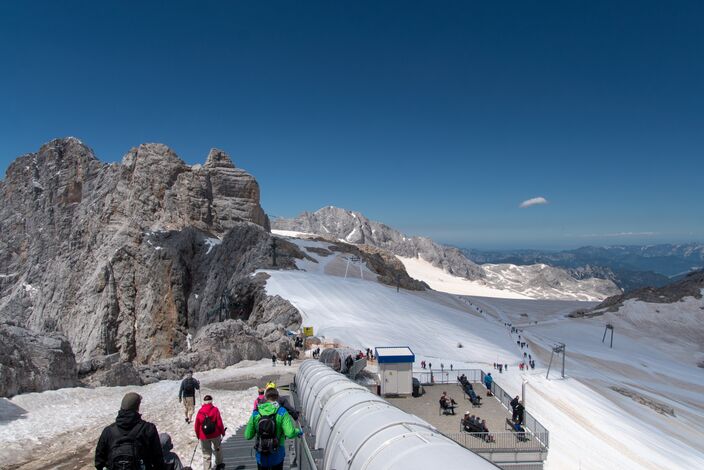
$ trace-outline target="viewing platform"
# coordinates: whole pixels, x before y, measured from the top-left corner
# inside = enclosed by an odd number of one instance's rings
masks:
[[[517,465],[521,465],[520,469],[541,470],[547,455],[549,444],[549,432],[526,411],[524,418],[524,434],[516,433],[509,428],[506,420],[512,418],[509,403],[512,398],[494,381],[493,388],[494,396],[488,397],[486,389],[482,382],[484,377],[483,372],[477,369],[463,370],[432,370],[432,379],[430,372],[415,372],[414,377],[420,381],[426,393],[419,397],[396,398],[386,397],[387,401],[402,410],[415,415],[427,421],[445,435],[488,460],[503,468],[513,468]],[[466,411],[486,421],[491,440],[487,440],[486,433],[468,433],[462,429],[460,421]],[[482,398],[480,407],[474,407],[457,382],[457,377],[464,373],[473,386],[475,393]],[[456,401],[455,415],[448,415],[441,413],[439,401],[443,391]]]

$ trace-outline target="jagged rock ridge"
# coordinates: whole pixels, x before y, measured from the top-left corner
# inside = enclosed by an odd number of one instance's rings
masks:
[[[0,321],[14,324],[4,332],[29,331],[21,337],[60,333],[66,338],[84,373],[117,362],[141,367],[187,353],[187,334],[197,335],[205,326],[227,320],[242,323],[235,328],[238,340],[246,339],[255,346],[243,346],[228,357],[257,358],[281,346],[285,328],[294,327],[301,321],[298,312],[282,299],[270,299],[263,291],[262,283],[249,275],[256,269],[270,266],[270,244],[269,221],[259,203],[259,186],[252,176],[235,166],[223,151],[212,149],[204,165],[189,166],[164,144],[144,144],[130,150],[119,164],[102,164],[88,147],[76,138],[57,139],[42,146],[37,153],[21,156],[10,165],[0,188]],[[277,308],[286,313],[274,323],[262,320],[262,310]],[[189,364],[219,363],[217,358],[192,357]],[[212,352],[207,340],[195,341],[191,354],[198,354],[197,345]],[[279,264],[293,266],[290,259]]]
[[[279,230],[286,230],[310,233],[342,240],[354,244],[365,244],[386,250],[396,255],[404,257],[416,257],[420,256],[425,260],[453,275],[470,279],[480,279],[485,277],[483,269],[465,257],[459,249],[438,244],[426,237],[408,236],[384,224],[370,220],[360,213],[331,206],[327,206],[312,213],[306,212],[293,219],[276,218],[272,222],[272,227]]]

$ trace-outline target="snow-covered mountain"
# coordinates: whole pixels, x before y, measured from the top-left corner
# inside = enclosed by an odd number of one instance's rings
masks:
[[[527,265],[540,263],[567,269],[576,277],[585,276],[612,280],[625,291],[646,287],[658,287],[669,283],[673,278],[704,267],[704,243],[688,243],[686,244],[630,245],[619,245],[599,247],[595,246],[587,246],[569,250],[556,251],[536,250],[511,250],[489,251],[462,249],[463,253],[470,259],[479,264],[485,263]]]
[[[575,317],[597,318],[610,324],[636,328],[645,336],[656,338],[665,338],[683,345],[687,344],[691,345],[693,355],[697,358],[699,366],[704,368],[704,271],[697,271],[680,280],[659,288],[644,288],[609,298],[587,312],[578,312],[571,315]]]
[[[402,257],[421,257],[425,260],[453,275],[473,280],[484,278],[484,272],[479,266],[465,257],[459,249],[441,245],[426,237],[408,236],[382,223],[369,220],[361,213],[331,206],[326,206],[312,213],[305,212],[293,219],[276,218],[272,222],[272,229],[309,233],[341,240],[354,244],[364,244],[380,248]]]
[[[565,270],[542,264],[528,266],[502,265],[478,265],[465,257],[461,250],[439,244],[426,237],[408,236],[380,222],[371,221],[359,212],[328,206],[311,213],[306,212],[293,219],[272,219],[272,229],[313,234],[354,244],[364,244],[387,250],[400,258],[411,275],[427,283],[435,289],[442,290],[452,284],[451,292],[459,293],[468,286],[456,281],[450,281],[440,285],[436,280],[445,276],[412,262],[413,259],[422,260],[452,276],[472,281],[504,296],[508,293],[521,297],[554,299],[599,300],[621,292],[611,280],[591,277],[575,277]]]
[[[564,269],[556,268],[543,264],[538,264],[519,266],[511,264],[487,264],[481,266],[485,270],[487,283],[524,295],[530,298],[553,299],[566,299],[592,301],[603,299],[620,291],[612,281],[592,277],[582,278],[576,278]]]

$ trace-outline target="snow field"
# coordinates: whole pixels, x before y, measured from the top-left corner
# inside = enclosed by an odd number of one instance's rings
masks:
[[[502,298],[525,299],[529,297],[509,290],[501,290],[489,287],[477,281],[473,281],[452,275],[426,261],[421,258],[408,258],[397,256],[404,266],[411,277],[424,281],[433,289],[438,291],[461,295],[469,295]]]
[[[19,395],[9,399],[0,399],[0,467],[35,461],[39,455],[51,454],[53,461],[68,458],[79,447],[88,443],[94,448],[103,428],[114,421],[125,393],[133,391],[143,396],[140,411],[144,419],[155,424],[160,433],[166,432],[171,435],[175,451],[187,466],[197,442],[193,424],[186,424],[183,405],[177,401],[180,381],[167,380],[144,386],[81,388],[71,388]],[[246,423],[251,413],[256,387],[243,391],[215,390],[210,388],[209,384],[226,379],[263,376],[272,372],[271,360],[245,361],[229,368],[193,374],[201,383],[201,396],[212,394],[215,406],[220,409],[228,435],[234,434],[238,428]],[[200,453],[198,449],[194,463],[200,463]],[[196,413],[200,404],[200,399],[197,395]],[[287,372],[296,370],[288,367]],[[89,465],[83,468],[95,468]]]
[[[500,299],[471,299],[472,305],[458,305],[455,297],[442,301],[438,292],[416,293],[396,290],[374,282],[328,276],[321,272],[267,271],[271,277],[267,282],[267,293],[286,298],[301,311],[305,326],[313,326],[316,334],[358,348],[407,345],[416,353],[416,361],[427,360],[435,366],[478,367],[491,372],[493,362],[509,363],[509,371],[503,374],[493,373],[497,382],[510,393],[519,394],[523,380],[527,380],[527,408],[550,432],[550,449],[546,466],[547,470],[619,468],[623,469],[704,468],[704,436],[701,425],[704,415],[687,405],[697,398],[701,405],[704,390],[700,386],[701,371],[685,364],[672,368],[673,358],[668,352],[640,354],[649,345],[635,337],[616,351],[605,351],[601,341],[603,325],[563,318],[562,314],[580,305],[576,302],[560,302]],[[690,415],[666,417],[610,389],[610,385],[624,385],[638,391],[664,386],[676,376],[685,383],[682,393],[674,394],[681,410],[687,409]],[[537,369],[520,372],[517,366],[524,352],[516,346],[516,339],[502,323],[507,320],[516,323],[525,317],[540,323],[526,327],[524,337],[529,341]],[[551,348],[558,340],[568,343],[567,379],[559,379],[559,365],[553,367],[550,381],[544,378]],[[630,365],[645,359],[650,371],[635,373]],[[491,310],[493,317],[481,318],[473,306]],[[547,316],[543,310],[557,312]],[[464,347],[456,348],[459,341]]]

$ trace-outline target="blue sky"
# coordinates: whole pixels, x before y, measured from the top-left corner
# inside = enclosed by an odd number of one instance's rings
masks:
[[[591,244],[675,242],[704,239],[704,2],[596,1],[522,2],[460,2],[293,2],[0,2],[0,159],[3,171],[13,159],[55,137],[74,135],[85,141],[103,161],[117,161],[131,147],[143,142],[166,142],[188,163],[202,162],[212,146],[228,151],[237,165],[253,172],[262,186],[262,206],[272,215],[290,216],[331,204],[359,211],[409,233],[425,235],[456,245],[481,248],[524,247],[559,248]],[[543,196],[549,203],[520,208],[521,201]]]

